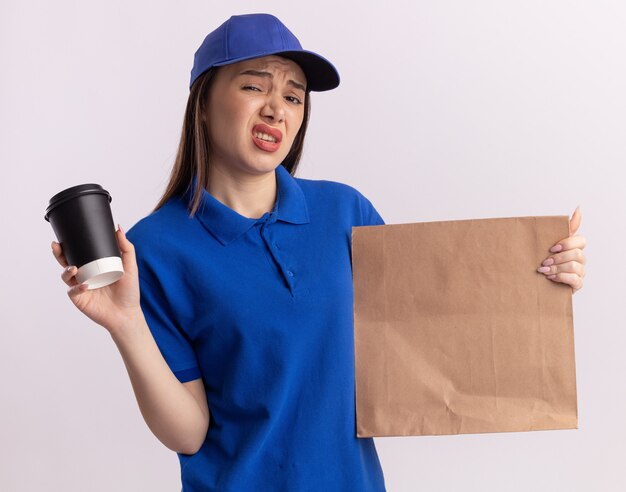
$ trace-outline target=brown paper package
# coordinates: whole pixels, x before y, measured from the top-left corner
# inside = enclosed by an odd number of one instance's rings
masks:
[[[549,248],[569,234],[568,216],[541,216],[449,221],[354,227],[352,233],[357,437],[404,436],[567,429],[577,428],[577,407],[571,287],[551,280],[535,270],[550,255]]]

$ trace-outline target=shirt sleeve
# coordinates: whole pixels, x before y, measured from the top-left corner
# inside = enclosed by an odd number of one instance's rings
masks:
[[[182,329],[177,323],[162,289],[154,286],[144,279],[142,281],[142,273],[141,268],[139,272],[140,282],[140,303],[145,319],[159,349],[169,367],[180,382],[186,382],[202,377],[192,344]]]
[[[375,208],[371,201],[363,195],[359,193],[361,200],[361,212],[363,221],[362,225],[366,226],[381,225],[386,225],[384,220]]]
[[[140,229],[136,230],[131,229],[125,234],[135,247],[139,276],[140,298],[140,305],[148,326],[159,349],[169,367],[180,382],[187,382],[201,377],[201,373],[192,342],[178,320],[175,309],[177,290],[176,285],[172,286],[171,278],[168,283],[169,271],[159,267],[163,263],[149,246],[152,240],[149,233]]]

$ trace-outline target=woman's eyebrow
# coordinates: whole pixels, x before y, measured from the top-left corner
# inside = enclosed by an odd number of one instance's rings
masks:
[[[262,77],[267,77],[273,80],[273,74],[269,73],[271,72],[253,70],[249,69],[241,72],[237,75],[250,75]],[[291,79],[287,82],[296,88],[306,92],[306,87],[302,84]]]

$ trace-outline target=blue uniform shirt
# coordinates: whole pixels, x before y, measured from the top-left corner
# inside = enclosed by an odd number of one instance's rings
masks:
[[[163,207],[136,223],[126,234],[135,247],[139,270],[141,306],[150,329],[169,367],[182,383],[202,377],[210,411],[210,427],[201,449],[193,455],[179,454],[183,490],[192,492],[219,491],[377,492],[385,490],[384,478],[372,438],[356,438],[355,411],[353,302],[351,255],[351,227],[385,223],[367,198],[349,185],[330,181],[293,178],[281,164],[276,168],[277,196],[274,209],[257,219],[244,217],[222,203],[205,190],[196,216],[190,219],[187,207],[190,194],[170,199]]]

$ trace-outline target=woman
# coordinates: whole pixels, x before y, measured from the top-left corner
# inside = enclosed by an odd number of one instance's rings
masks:
[[[368,200],[348,184],[293,178],[302,150],[309,109],[309,92],[333,89],[340,81],[334,66],[322,57],[302,49],[297,39],[272,15],[233,16],[208,36],[196,53],[181,142],[169,185],[154,212],[134,225],[126,237],[120,227],[116,230],[126,274],[115,284],[89,292],[75,281],[76,268],[70,267],[62,275],[70,297],[79,309],[109,331],[124,360],[142,413],[152,432],[169,448],[179,453],[183,490],[286,491],[385,491],[384,478],[372,439],[355,438],[352,277],[350,249],[351,227],[385,223]],[[552,255],[551,279],[579,289],[584,275],[583,237],[575,236],[561,240],[562,252]],[[61,265],[68,266],[59,245],[53,242],[53,251]],[[581,218],[577,210],[573,218],[575,230]]]

